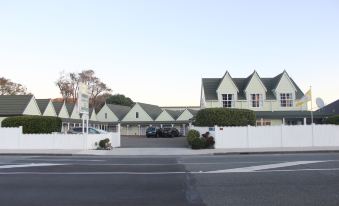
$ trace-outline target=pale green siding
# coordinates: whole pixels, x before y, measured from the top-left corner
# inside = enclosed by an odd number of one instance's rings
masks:
[[[187,109],[178,117],[177,121],[187,121],[192,118],[193,118],[193,116]]]
[[[174,121],[173,117],[171,115],[170,116],[166,110],[162,110],[164,111],[159,115],[155,121]]]
[[[98,121],[97,116],[95,112],[96,111],[93,111],[90,118],[91,121]]]
[[[69,118],[69,115],[65,104],[63,104],[63,105],[58,116],[61,118]]]
[[[97,120],[103,122],[118,122],[119,120],[117,116],[112,112],[106,104],[102,107],[102,108],[98,113],[96,116]],[[106,115],[107,113],[107,117],[106,119]]]
[[[237,99],[237,96],[238,90],[236,86],[231,78],[231,76],[227,73],[226,73],[220,84],[218,90],[217,88],[217,93],[219,101],[218,103],[220,108],[221,106],[222,108],[222,101],[221,103],[222,98],[222,94],[233,94],[235,99]]]
[[[35,98],[32,98],[29,103],[25,109],[23,113],[23,115],[41,115],[40,109],[39,108],[35,100]]]
[[[51,116],[56,117],[57,115],[53,106],[52,102],[50,101],[47,106],[43,114],[43,116]]]
[[[74,107],[70,118],[73,119],[81,119],[79,114],[78,111],[77,105],[74,106]]]
[[[153,121],[151,117],[144,111],[138,103],[134,105],[134,106],[127,114],[123,119],[122,121],[129,122],[138,122],[149,121]],[[138,111],[139,117],[140,118],[136,118],[136,114]]]

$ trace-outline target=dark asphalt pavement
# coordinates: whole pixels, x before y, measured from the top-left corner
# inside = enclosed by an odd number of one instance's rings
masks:
[[[0,204],[4,206],[20,205],[49,206],[125,205],[214,205],[256,205],[260,206],[291,205],[306,206],[319,205],[339,205],[339,153],[311,153],[309,154],[287,154],[204,156],[163,157],[121,157],[75,156],[71,157],[41,156],[0,156]]]

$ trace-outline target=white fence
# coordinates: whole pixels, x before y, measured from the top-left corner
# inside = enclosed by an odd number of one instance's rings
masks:
[[[96,149],[99,141],[107,138],[109,139],[113,147],[120,147],[120,133],[94,134],[82,135],[84,134],[22,134],[22,127],[17,128],[0,128],[0,149]]]
[[[271,148],[298,147],[319,147],[323,146],[326,147],[339,146],[339,126],[331,125],[311,125],[289,126],[281,125],[283,126],[274,126],[252,127],[251,126],[245,127],[220,127],[216,126],[211,128],[205,127],[191,127],[191,129],[197,130],[202,134],[208,131],[210,132],[211,136],[215,137],[216,145],[215,143],[215,148]]]

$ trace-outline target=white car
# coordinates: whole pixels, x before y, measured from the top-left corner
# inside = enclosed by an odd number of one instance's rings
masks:
[[[92,134],[107,134],[107,132],[106,131],[95,128],[89,127],[88,130],[89,132],[87,133]],[[76,128],[72,128],[66,133],[71,134],[82,134],[83,130],[83,128],[81,127],[74,127]],[[86,127],[85,129],[85,134],[86,132]]]

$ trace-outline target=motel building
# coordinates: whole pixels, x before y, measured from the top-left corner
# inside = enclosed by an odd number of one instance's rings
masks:
[[[223,77],[219,78],[202,78],[201,95],[201,108],[228,108],[249,109],[255,111],[257,120],[257,126],[264,125],[294,125],[311,124],[311,112],[308,110],[307,103],[300,107],[296,106],[296,102],[301,99],[304,95],[302,91],[292,78],[284,71],[276,76],[268,78],[263,78],[255,71],[249,76],[245,78],[233,78],[227,70]]]
[[[228,71],[220,78],[203,78],[201,88],[201,101],[199,107],[162,107],[155,105],[137,102],[132,107],[110,104],[106,104],[97,111],[92,108],[89,111],[89,126],[104,130],[111,132],[115,132],[120,124],[120,131],[122,135],[129,135],[144,136],[147,128],[152,126],[161,128],[164,127],[175,127],[185,136],[194,118],[200,109],[207,108],[230,108],[249,109],[255,111],[257,119],[257,126],[284,125],[298,125],[311,123],[311,112],[308,110],[307,103],[300,107],[296,106],[296,102],[305,95],[299,87],[286,71],[273,77],[267,78],[261,78],[255,70],[251,75],[245,78],[233,78]],[[60,117],[62,120],[62,132],[66,132],[72,128],[82,126],[82,121],[77,108],[77,104],[70,104],[63,102],[53,102],[49,99],[37,99],[32,95],[0,95],[0,124],[6,117],[27,115],[48,116]],[[315,112],[314,113],[314,121],[319,124],[328,117],[335,114],[339,114],[339,100]]]

